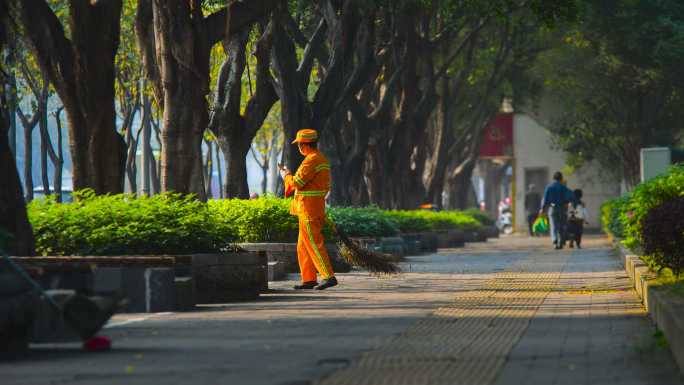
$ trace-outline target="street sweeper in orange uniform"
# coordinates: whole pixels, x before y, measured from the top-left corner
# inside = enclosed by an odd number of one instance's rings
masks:
[[[285,184],[287,197],[294,189],[295,195],[290,214],[298,216],[299,220],[299,234],[297,250],[299,264],[302,276],[302,285],[294,285],[295,289],[310,289],[323,290],[338,284],[331,266],[328,255],[324,246],[324,240],[321,229],[325,221],[325,198],[330,189],[330,167],[327,160],[317,147],[318,139],[316,130],[305,129],[298,132],[296,139],[292,144],[297,143],[300,151],[306,157],[294,176],[288,169],[281,166],[280,172]],[[317,270],[323,279],[321,283],[317,283]]]

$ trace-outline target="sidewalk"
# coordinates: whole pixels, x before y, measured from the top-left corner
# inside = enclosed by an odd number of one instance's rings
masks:
[[[102,354],[84,353],[77,344],[36,345],[29,358],[0,363],[2,384],[181,384],[494,384],[681,384],[681,378],[667,348],[659,347],[660,339],[652,337],[655,331],[606,239],[591,235],[580,250],[551,251],[547,238],[531,239],[516,237],[500,238],[434,254],[407,258],[400,276],[379,279],[362,272],[337,275],[341,285],[323,292],[297,292],[291,289],[293,280],[271,283],[272,292],[253,302],[200,307],[188,313],[117,315],[102,333],[114,339],[113,351]]]

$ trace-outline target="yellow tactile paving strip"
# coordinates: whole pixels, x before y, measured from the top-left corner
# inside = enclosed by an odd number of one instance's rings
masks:
[[[470,292],[413,325],[408,329],[368,352],[345,368],[315,384],[472,384],[482,385],[491,383],[502,369],[510,352],[523,335],[536,311],[547,296],[553,290],[571,253],[536,253],[519,261],[477,289]]]

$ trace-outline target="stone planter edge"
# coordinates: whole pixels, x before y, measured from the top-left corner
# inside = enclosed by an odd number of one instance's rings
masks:
[[[679,367],[684,369],[684,301],[668,293],[667,289],[656,282],[654,274],[649,271],[647,265],[636,255],[627,250],[624,246],[618,243],[615,247],[618,258],[634,285],[637,292],[641,297],[644,306],[658,330],[662,331],[668,343],[670,349]]]

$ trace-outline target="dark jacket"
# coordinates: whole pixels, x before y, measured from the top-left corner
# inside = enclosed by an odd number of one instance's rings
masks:
[[[541,209],[545,209],[552,205],[565,211],[564,205],[570,202],[581,204],[581,201],[575,197],[566,186],[559,182],[555,182],[547,186],[541,206]]]
[[[527,216],[538,214],[539,210],[541,206],[541,194],[536,191],[528,191],[525,195],[524,202],[524,206]]]

